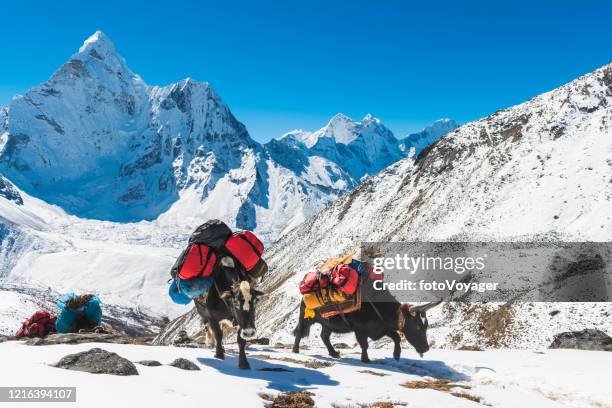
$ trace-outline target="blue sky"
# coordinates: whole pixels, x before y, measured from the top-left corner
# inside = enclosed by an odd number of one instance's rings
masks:
[[[612,61],[612,4],[604,0],[560,1],[381,1],[265,1],[221,2],[217,1],[117,2],[49,1],[3,2],[0,17],[0,106],[9,104],[11,96],[47,79],[95,30],[101,29],[112,39],[133,70],[149,84],[164,85],[189,76],[202,82],[208,80],[257,140],[264,141],[294,128],[317,129],[338,111],[359,119],[369,112],[380,118],[400,137],[441,117],[449,117],[463,123],[526,100]]]

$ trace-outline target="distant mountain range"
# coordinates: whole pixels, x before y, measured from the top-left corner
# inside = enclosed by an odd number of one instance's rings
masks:
[[[80,217],[120,222],[148,220],[190,228],[208,218],[221,218],[234,227],[255,230],[269,242],[314,214],[343,193],[357,186],[364,177],[374,174],[407,155],[411,146],[418,150],[458,126],[452,121],[440,121],[420,133],[399,141],[379,120],[368,114],[360,123],[340,114],[331,119],[325,127],[315,132],[294,131],[263,145],[253,140],[244,125],[237,120],[208,83],[199,83],[189,78],[164,87],[150,86],[132,72],[111,41],[101,32],[96,32],[48,81],[13,99],[9,109],[0,111],[0,126],[5,128],[0,141],[0,172],[24,191]]]

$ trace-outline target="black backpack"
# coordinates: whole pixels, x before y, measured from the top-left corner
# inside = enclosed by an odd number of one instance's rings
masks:
[[[222,249],[226,241],[232,234],[232,230],[223,222],[219,220],[213,219],[199,226],[191,235],[189,239],[189,244],[202,244],[207,245],[217,250]]]
[[[221,251],[226,241],[232,234],[232,230],[223,222],[219,220],[213,219],[199,226],[191,235],[189,239],[187,248],[180,255],[171,269],[171,275],[173,279],[176,279],[184,264],[192,247],[194,244],[207,246],[217,251]],[[216,256],[215,256],[215,263],[217,258]],[[207,263],[208,259],[204,262]]]

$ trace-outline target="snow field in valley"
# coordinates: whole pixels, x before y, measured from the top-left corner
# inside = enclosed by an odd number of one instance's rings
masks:
[[[77,407],[140,406],[179,406],[183,407],[220,406],[261,407],[264,403],[259,393],[275,395],[284,391],[311,391],[317,407],[348,406],[379,401],[403,402],[412,407],[477,407],[472,398],[494,407],[612,407],[612,390],[609,386],[609,368],[612,363],[612,353],[569,350],[522,351],[514,350],[463,351],[433,349],[421,360],[412,349],[404,349],[399,363],[390,358],[391,349],[370,349],[373,365],[359,362],[359,349],[341,349],[342,359],[330,359],[324,349],[305,350],[298,355],[282,350],[260,346],[248,348],[248,356],[252,370],[238,370],[236,350],[229,344],[225,361],[213,359],[213,350],[133,345],[99,344],[29,346],[16,342],[0,343],[0,360],[4,363],[0,375],[0,383],[4,386],[77,386]],[[134,362],[147,359],[167,364],[179,357],[189,359],[200,367],[201,371],[185,371],[170,366],[148,367],[136,364],[140,375],[125,377],[92,374],[60,369],[51,366],[65,355],[88,350],[97,347],[116,353]],[[416,381],[429,383],[446,380],[457,386],[447,391],[428,388],[420,389],[408,388],[400,385]],[[299,362],[316,362],[329,367],[309,368]]]

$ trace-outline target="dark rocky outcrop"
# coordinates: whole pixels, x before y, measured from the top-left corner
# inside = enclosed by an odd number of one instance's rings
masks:
[[[270,339],[266,337],[262,337],[264,338],[259,338],[249,341],[250,344],[265,345],[270,345]]]
[[[155,367],[163,365],[158,361],[154,360],[144,360],[136,362],[138,364],[150,367]]]
[[[194,371],[199,371],[200,369],[197,365],[189,360],[183,358],[179,358],[170,363],[169,365],[180,369]]]
[[[602,331],[594,329],[585,329],[581,331],[566,332],[556,335],[549,348],[554,349],[576,349],[587,350],[608,351],[612,351],[612,338]]]
[[[23,205],[23,200],[21,196],[18,191],[11,182],[4,177],[0,176],[0,196],[4,197],[10,201],[12,201],[18,205]]]
[[[36,337],[32,338],[30,338],[26,340],[25,344],[28,345],[33,346],[46,345],[45,341],[42,338]]]
[[[94,348],[87,351],[65,356],[55,366],[61,368],[78,371],[82,371],[97,374],[107,374],[124,376],[133,375],[138,375],[138,371],[132,362],[114,353],[98,348]]]

